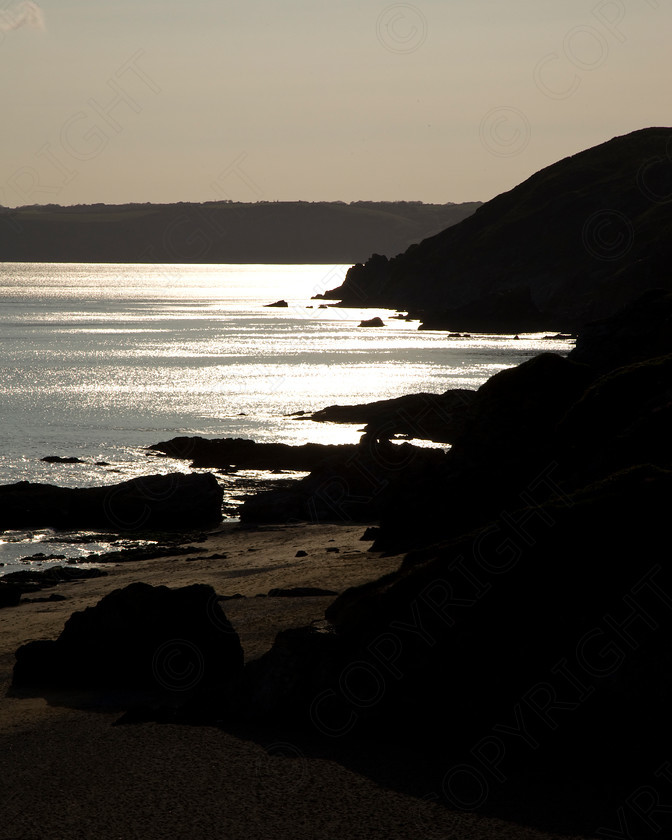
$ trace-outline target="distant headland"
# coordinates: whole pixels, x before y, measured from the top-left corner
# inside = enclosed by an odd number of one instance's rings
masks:
[[[11,209],[0,207],[0,262],[219,263],[295,264],[308,263],[357,263],[376,251],[392,256],[462,220],[479,208],[480,202],[433,204],[411,201],[385,202],[271,202],[241,203],[223,201],[202,203],[95,205],[34,205]]]
[[[391,258],[382,251],[350,269],[343,285],[326,293],[323,297],[341,300],[343,306],[372,306],[409,309],[423,318],[425,328],[494,332],[549,330],[576,331],[593,319],[611,316],[651,287],[672,289],[669,269],[672,250],[672,127],[653,127],[632,132],[556,162],[510,190],[485,203],[469,218]]]

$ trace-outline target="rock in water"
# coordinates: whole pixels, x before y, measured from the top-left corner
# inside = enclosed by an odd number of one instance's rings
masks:
[[[178,530],[214,526],[221,520],[222,490],[213,474],[173,474],[145,476],[107,487],[81,488],[63,488],[52,485],[23,482],[0,486],[0,529],[49,527],[78,529],[85,528],[99,528],[120,531],[155,530]]]
[[[108,594],[95,606],[72,614],[57,641],[33,641],[17,649],[12,687],[24,690],[92,692],[107,699],[124,697],[123,705],[128,705],[128,693],[142,698],[157,697],[174,705],[181,705],[196,696],[214,698],[243,670],[243,652],[238,637],[224,613],[213,587],[200,584],[175,589],[138,582]]]

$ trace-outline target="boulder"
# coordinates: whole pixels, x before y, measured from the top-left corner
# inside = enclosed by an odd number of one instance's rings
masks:
[[[62,529],[92,528],[119,531],[162,530],[168,531],[210,527],[221,521],[223,492],[213,474],[173,474],[145,476],[111,486],[87,488],[63,488],[52,485],[24,482],[0,486],[0,529],[52,527]]]
[[[359,327],[384,327],[385,325],[381,318],[376,316],[370,319],[365,319],[360,322]]]
[[[19,604],[23,592],[22,587],[0,580],[0,608],[15,606]]]
[[[208,702],[226,688],[243,668],[243,652],[237,635],[223,612],[218,598],[212,587],[199,584],[175,589],[138,582],[109,593],[97,605],[71,615],[56,641],[32,641],[17,650],[12,684],[14,689],[39,693],[58,691],[93,693],[97,698],[123,698],[122,706],[157,698],[175,705],[182,705],[195,696],[208,697]]]
[[[287,308],[289,305],[287,301],[282,299],[275,302],[265,305],[266,308]]]

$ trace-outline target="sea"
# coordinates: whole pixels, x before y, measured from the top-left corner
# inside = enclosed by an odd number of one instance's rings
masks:
[[[566,354],[574,344],[571,340],[548,341],[544,334],[452,336],[446,332],[418,330],[418,321],[407,321],[393,310],[341,308],[314,297],[341,284],[348,265],[217,265],[0,263],[0,485],[26,480],[75,487],[108,485],[146,474],[190,471],[189,463],[150,456],[147,446],[180,435],[247,438],[260,442],[307,443],[355,443],[362,434],[359,426],[306,421],[299,412],[312,412],[329,405],[361,403],[419,392],[439,393],[452,388],[477,388],[495,373],[547,350]],[[0,532],[0,573],[82,560],[123,545],[115,536],[91,532],[61,533],[43,529]],[[225,517],[235,522],[238,506],[251,485],[264,486],[287,475],[251,471],[217,475],[225,490]],[[382,328],[360,328],[360,321],[378,316],[385,322]],[[80,463],[47,463],[43,457],[76,458]],[[267,306],[284,299],[287,307]]]

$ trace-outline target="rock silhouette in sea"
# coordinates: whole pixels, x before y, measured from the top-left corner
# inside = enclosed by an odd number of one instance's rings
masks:
[[[172,531],[215,526],[221,520],[223,492],[214,475],[172,473],[167,475],[154,475],[137,478],[115,485],[89,488],[63,488],[52,485],[24,482],[0,486],[0,529],[47,527],[66,529],[92,528],[119,531],[156,530]]]
[[[151,445],[148,450],[175,458],[188,459],[193,467],[224,468],[236,467],[245,469],[294,470],[302,471],[312,469],[326,458],[340,454],[352,454],[356,445],[334,445],[311,443],[300,445],[293,445],[278,443],[258,443],[249,439],[231,438],[206,439],[198,436],[191,437],[181,436],[170,440]]]

